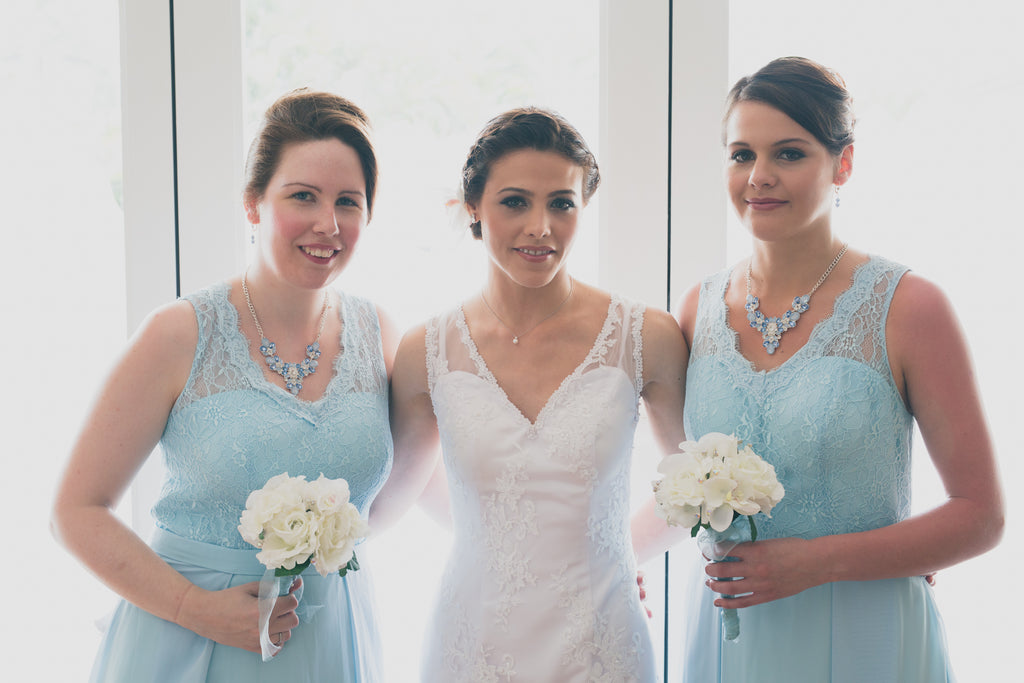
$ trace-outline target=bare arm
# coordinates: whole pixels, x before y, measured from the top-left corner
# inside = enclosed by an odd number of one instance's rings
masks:
[[[668,313],[649,308],[645,314],[643,334],[644,388],[642,395],[653,433],[663,454],[677,452],[679,443],[685,440],[683,428],[683,406],[688,347],[678,325]],[[664,520],[654,514],[653,496],[632,517],[631,530],[634,549],[641,565],[663,552],[686,534],[667,525]]]
[[[937,571],[987,551],[997,544],[1003,532],[1004,516],[1003,500],[993,450],[966,343],[949,302],[936,286],[912,274],[906,274],[896,290],[888,320],[887,341],[894,377],[917,421],[930,456],[948,494],[945,502],[933,509],[888,527],[863,532],[823,537],[814,540],[780,539],[743,545],[731,554],[742,562],[708,566],[710,576],[746,575],[744,580],[718,592],[753,592],[752,596],[715,602],[725,607],[743,607],[791,595],[821,583],[848,580],[870,580],[919,575]],[[743,570],[723,569],[726,564],[746,564]]]
[[[386,529],[417,501],[436,466],[439,440],[437,425],[429,392],[426,366],[425,327],[419,327],[409,332],[399,344],[391,380],[390,413],[395,455],[391,475],[371,506],[370,525],[376,532]]]
[[[210,593],[195,586],[158,557],[134,532],[118,520],[113,510],[161,436],[170,411],[189,374],[199,332],[194,312],[188,302],[177,302],[155,312],[141,326],[101,390],[75,444],[55,498],[51,527],[58,540],[109,587],[142,609],[215,640],[259,652],[255,585]],[[290,596],[279,601],[274,617],[279,632],[292,628],[294,599]]]

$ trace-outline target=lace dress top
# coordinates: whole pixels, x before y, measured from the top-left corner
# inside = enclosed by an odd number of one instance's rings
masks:
[[[444,577],[430,643],[425,649],[423,681],[444,683],[650,681],[656,678],[646,619],[638,597],[629,529],[629,485],[630,459],[642,382],[642,306],[613,297],[602,330],[583,362],[561,383],[532,424],[510,401],[475,346],[461,308],[429,322],[426,337],[428,380],[446,464],[455,534],[452,556]]]
[[[758,537],[814,537],[872,529],[898,522],[910,514],[910,451],[913,419],[905,408],[889,369],[885,338],[885,321],[894,289],[906,269],[876,257],[859,267],[849,288],[837,298],[832,315],[818,323],[807,343],[779,368],[756,372],[738,350],[736,334],[728,325],[724,297],[731,273],[724,271],[702,283],[687,381],[685,428],[689,439],[711,432],[734,433],[774,466],[787,493],[768,519],[758,517]]]
[[[153,512],[157,526],[188,539],[235,549],[252,549],[236,530],[249,493],[263,486],[270,477],[285,472],[293,476],[344,478],[349,482],[352,503],[364,514],[390,472],[393,451],[388,417],[387,382],[376,310],[370,302],[341,293],[337,309],[342,323],[341,350],[331,366],[325,358],[317,372],[334,372],[323,398],[307,403],[268,381],[249,351],[249,342],[239,330],[237,311],[228,299],[229,284],[222,283],[185,297],[195,309],[199,330],[196,352],[188,382],[172,409],[160,443],[168,473]]]

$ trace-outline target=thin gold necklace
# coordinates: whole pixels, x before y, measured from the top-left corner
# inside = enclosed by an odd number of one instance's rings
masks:
[[[570,288],[568,294],[554,310],[523,333],[516,333],[514,329],[507,324],[493,309],[482,292],[480,295],[483,302],[487,308],[499,323],[513,334],[512,341],[513,345],[518,345],[521,337],[524,337],[535,329],[541,324],[551,318],[563,308],[573,294],[574,288],[574,280],[570,276]]]

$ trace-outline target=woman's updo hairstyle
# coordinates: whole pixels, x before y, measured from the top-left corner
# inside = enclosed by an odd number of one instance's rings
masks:
[[[524,107],[511,110],[492,119],[484,128],[471,148],[462,171],[462,189],[464,201],[474,205],[479,203],[492,165],[506,154],[522,149],[556,152],[583,169],[583,202],[588,202],[600,184],[600,175],[596,159],[580,134],[568,121],[555,112],[534,107]],[[482,238],[480,222],[476,221],[470,225],[474,238]]]
[[[723,124],[723,133],[733,109],[738,103],[747,101],[760,102],[780,110],[812,134],[833,156],[837,156],[854,141],[855,120],[852,107],[852,98],[839,74],[811,60],[800,57],[783,57],[772,61],[752,75],[741,78],[728,93]]]
[[[358,156],[364,177],[368,220],[372,213],[378,175],[377,162],[371,138],[371,127],[368,117],[357,105],[337,95],[301,88],[283,95],[268,108],[250,147],[245,168],[244,200],[247,204],[259,201],[263,196],[271,178],[276,171],[284,148],[291,144],[335,138],[354,149]]]

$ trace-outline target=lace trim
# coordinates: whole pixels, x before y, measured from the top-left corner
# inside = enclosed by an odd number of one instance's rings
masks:
[[[604,364],[609,348],[615,344],[610,338],[619,322],[620,316],[614,315],[623,305],[621,298],[612,295],[603,325],[594,343],[584,359],[569,375],[565,377],[559,386],[551,395],[538,414],[536,419],[532,422],[516,407],[518,413],[531,427],[531,435],[540,431],[551,406],[559,403],[560,399],[579,378],[587,368],[594,364]],[[474,363],[480,375],[495,387],[509,404],[514,406],[479,352],[470,332],[462,306],[458,306],[455,317],[455,323]]]
[[[306,417],[326,404],[335,393],[369,392],[378,393],[384,390],[381,378],[387,376],[384,371],[379,322],[375,307],[368,301],[337,292],[335,300],[341,330],[339,334],[339,351],[332,364],[332,377],[323,395],[314,401],[307,401],[270,382],[250,353],[250,340],[241,332],[237,310],[229,301],[230,286],[226,281],[184,297],[195,309],[200,332],[196,356],[185,387],[172,409],[172,414],[199,400],[220,392],[247,389],[258,389],[275,400],[281,408]],[[374,339],[374,344],[360,343],[360,339]],[[215,337],[220,343],[215,345],[208,343]]]
[[[631,312],[632,324],[631,329],[633,341],[633,354],[635,373],[635,386],[637,397],[639,398],[644,388],[643,369],[643,338],[642,334],[645,310],[643,306],[635,306]],[[636,414],[636,419],[639,419],[639,408]]]
[[[440,357],[439,338],[439,318],[432,318],[427,322],[425,330],[426,365],[428,380],[428,391],[432,392],[438,377],[447,372],[447,362]]]
[[[830,314],[816,323],[807,342],[779,367],[761,371],[739,351],[739,335],[728,323],[729,312],[724,300],[733,269],[721,271],[702,282],[698,306],[698,329],[695,333],[691,359],[726,353],[726,349],[751,372],[757,374],[782,375],[799,366],[804,356],[841,356],[863,362],[887,377],[892,387],[896,386],[888,362],[884,330],[884,323],[895,287],[907,268],[878,256],[871,256],[867,261],[857,266],[851,277],[850,286],[836,297]],[[730,341],[727,348],[717,342],[723,339]],[[871,289],[877,296],[865,296],[866,289]]]

